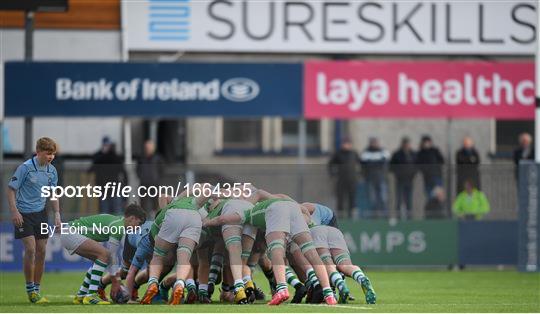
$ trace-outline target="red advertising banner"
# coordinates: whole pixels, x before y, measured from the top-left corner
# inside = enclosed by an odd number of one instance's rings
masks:
[[[535,99],[534,62],[455,62],[451,61],[429,62],[328,62],[310,61],[305,64],[304,93],[304,112],[306,118],[338,118],[342,119],[357,118],[486,118],[509,119],[534,119]]]

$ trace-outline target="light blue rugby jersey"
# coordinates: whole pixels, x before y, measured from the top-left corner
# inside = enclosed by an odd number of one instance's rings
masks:
[[[58,176],[56,168],[50,164],[44,166],[40,166],[36,156],[34,156],[26,161],[18,167],[8,183],[9,187],[16,191],[16,206],[21,213],[34,213],[44,210],[46,198],[41,196],[41,190],[43,186],[48,186],[53,187],[57,186],[58,180]]]
[[[315,225],[329,225],[334,215],[333,211],[328,207],[317,203],[315,203],[315,209],[313,213],[311,215],[312,220]]]
[[[147,235],[150,231],[153,221],[151,221],[147,220],[144,224],[141,225],[141,233],[137,233],[129,234],[127,236],[127,240],[130,245],[136,248],[139,244],[143,237]]]

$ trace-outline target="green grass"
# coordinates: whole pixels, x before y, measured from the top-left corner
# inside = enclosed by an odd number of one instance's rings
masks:
[[[358,285],[349,279],[348,284],[357,300],[350,304],[332,307],[313,305],[282,305],[278,307],[270,307],[263,303],[245,306],[227,305],[216,303],[209,305],[180,305],[175,308],[167,305],[148,305],[75,306],[71,304],[72,296],[77,290],[83,277],[83,273],[46,273],[42,285],[43,294],[52,301],[50,305],[29,305],[24,290],[24,280],[21,273],[0,273],[0,312],[100,312],[205,312],[209,313],[232,312],[363,312],[367,313],[374,312],[540,312],[540,274],[525,274],[512,271],[476,271],[468,270],[460,272],[438,271],[369,271],[368,274],[378,294],[378,305],[366,305],[363,300],[363,295]],[[267,288],[266,280],[259,275],[256,279],[260,286]],[[144,291],[144,286],[140,291],[141,296]],[[215,300],[219,293],[214,293]]]

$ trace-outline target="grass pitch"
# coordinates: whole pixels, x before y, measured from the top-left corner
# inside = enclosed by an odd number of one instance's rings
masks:
[[[92,306],[72,305],[71,301],[83,278],[83,272],[49,273],[45,274],[42,284],[43,295],[49,298],[51,305],[32,305],[28,303],[24,289],[24,279],[22,273],[0,273],[0,312],[80,312],[84,313],[131,312],[191,312],[212,313],[235,312],[239,313],[258,312],[288,313],[293,312],[362,312],[366,313],[385,312],[540,312],[540,274],[525,274],[512,271],[478,271],[468,270],[460,272],[440,271],[367,271],[378,295],[378,305],[366,305],[359,285],[348,278],[348,284],[357,300],[349,304],[332,307],[321,305],[290,305],[286,304],[276,307],[271,307],[263,303],[242,306],[217,303],[218,292],[214,293],[213,299],[217,302],[209,305],[181,305],[174,307],[167,305],[126,305]],[[269,287],[259,271],[255,281],[267,292]],[[139,292],[141,297],[146,288],[142,286]]]

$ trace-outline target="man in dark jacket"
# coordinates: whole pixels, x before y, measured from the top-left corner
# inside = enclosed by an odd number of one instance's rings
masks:
[[[534,148],[532,144],[532,136],[528,133],[524,132],[519,135],[519,147],[515,149],[513,155],[513,159],[515,166],[515,176],[518,180],[519,172],[519,164],[521,160],[535,160],[535,153]]]
[[[107,183],[114,184],[118,187],[120,183],[124,185],[127,184],[127,175],[123,163],[122,158],[116,154],[115,146],[108,136],[102,138],[102,146],[100,150],[94,154],[92,161],[92,165],[88,171],[89,173],[93,173],[95,176],[95,186],[101,186],[103,193],[106,191],[105,187]],[[100,213],[117,214],[122,210],[122,198],[112,195],[111,189],[108,189],[105,199],[100,198]]]
[[[417,163],[423,177],[426,197],[427,199],[431,198],[433,189],[438,186],[442,186],[442,166],[444,163],[444,159],[439,149],[433,146],[431,136],[425,135],[421,138],[420,149],[417,155]]]
[[[357,174],[359,163],[359,156],[353,149],[351,141],[348,139],[344,139],[340,150],[334,153],[329,162],[329,167],[330,175],[337,178],[336,186],[337,206],[338,211],[342,217],[351,217],[352,210],[355,206],[355,198],[357,182]]]
[[[137,174],[140,180],[140,185],[146,187],[146,189],[151,186],[157,187],[160,183],[163,173],[163,162],[161,156],[155,153],[155,145],[153,141],[147,140],[144,144],[144,154],[139,161],[137,165]],[[150,197],[141,197],[141,206],[149,213],[158,210],[159,205],[158,204],[157,197]]]
[[[463,140],[463,145],[461,149],[457,151],[456,155],[457,171],[456,194],[458,194],[464,190],[465,186],[465,181],[470,180],[475,187],[480,191],[480,175],[479,171],[480,157],[477,151],[474,146],[474,143],[471,137],[467,136]]]
[[[378,139],[374,137],[369,139],[369,145],[362,153],[360,157],[362,168],[362,172],[366,181],[371,209],[381,217],[388,217],[388,188],[387,179],[388,165],[390,158],[389,152],[381,147]]]
[[[413,188],[413,181],[417,171],[416,158],[416,153],[412,150],[412,146],[409,137],[403,137],[400,148],[393,153],[390,163],[391,170],[395,176],[396,182],[396,211],[401,212],[400,208],[405,207],[407,219],[411,217]]]

